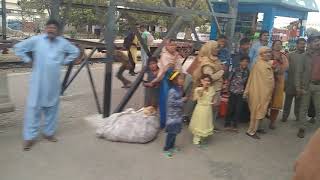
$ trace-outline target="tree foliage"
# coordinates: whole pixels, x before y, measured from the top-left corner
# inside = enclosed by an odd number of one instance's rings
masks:
[[[50,12],[49,9],[49,5],[50,1],[48,0],[20,0],[17,3],[20,8],[21,8],[21,12],[20,10],[22,20],[25,21],[28,19],[31,19],[36,15],[44,14],[47,9],[48,13]]]
[[[105,20],[105,12],[97,7],[101,5],[107,4],[108,0],[74,0],[71,2],[78,3],[89,4],[93,5],[97,5],[95,9],[75,8],[71,7],[69,10],[67,6],[61,7],[60,16],[62,17],[64,24],[74,25],[76,28],[80,28],[82,26],[98,24],[103,24]],[[51,5],[51,0],[20,0],[19,5],[23,11],[25,16],[31,16],[30,12],[43,13],[46,11],[51,15],[50,7]],[[170,26],[170,25],[175,17],[169,16],[165,16],[154,14],[154,15],[138,13],[129,13],[136,18],[139,24],[154,25],[158,25],[166,27]],[[200,27],[205,25],[209,21],[208,17],[193,16],[193,24]],[[163,0],[134,0],[137,2],[147,4],[154,6],[166,6],[163,2]],[[193,0],[176,0],[176,7],[183,8],[187,8],[191,6]],[[203,0],[197,2],[193,9],[203,11],[208,9],[206,2]],[[184,28],[189,27],[186,25]],[[64,1],[68,3],[68,0]]]

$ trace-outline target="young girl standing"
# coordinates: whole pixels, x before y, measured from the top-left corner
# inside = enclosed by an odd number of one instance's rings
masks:
[[[183,92],[184,78],[183,74],[182,74],[177,71],[173,71],[169,77],[169,80],[172,86],[171,87],[168,94],[167,107],[167,113],[166,130],[167,134],[166,141],[164,149],[165,155],[168,157],[172,157],[172,154],[175,149],[175,142],[177,134],[179,134],[182,128],[183,116],[183,105],[187,98],[183,96]]]
[[[144,80],[145,92],[145,107],[152,106],[156,108],[158,107],[159,97],[159,89],[160,83],[156,83],[152,84],[151,81],[153,81],[157,76],[159,72],[159,68],[157,64],[157,58],[153,57],[150,57],[148,60],[148,66],[147,70],[145,74]]]
[[[212,101],[215,94],[215,90],[212,85],[212,79],[210,75],[204,74],[203,74],[200,79],[200,87],[197,87],[194,92],[194,98],[197,102],[197,104],[193,113],[189,128],[193,135],[194,135],[193,140],[193,144],[199,145],[199,144],[203,143],[204,138],[205,138],[213,134],[214,126],[212,120],[213,116],[212,109],[212,105],[213,105]]]

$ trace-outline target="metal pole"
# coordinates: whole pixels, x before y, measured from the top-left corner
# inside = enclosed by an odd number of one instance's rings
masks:
[[[234,42],[234,36],[236,23],[237,19],[238,9],[238,0],[228,0],[229,6],[229,13],[233,18],[230,19],[227,27],[227,33],[226,33],[229,38],[232,41],[230,42]]]
[[[214,19],[211,21],[214,21],[217,27],[218,33],[221,34],[222,34],[222,31],[218,21],[217,17],[213,15],[215,13],[211,3],[210,0],[206,0],[209,10],[212,14],[211,19]]]
[[[61,92],[62,95],[64,92],[70,85],[76,77],[80,72],[82,69],[86,64],[97,49],[98,48],[94,48],[87,58],[82,62],[79,68],[75,73],[65,85],[64,87],[63,85],[63,88]],[[68,77],[67,79],[69,79]],[[65,78],[66,80],[66,77]]]
[[[95,100],[97,108],[99,114],[102,114],[101,106],[100,105],[99,100],[96,89],[92,75],[90,67],[88,63],[86,63],[87,70],[89,78],[91,85]]]
[[[107,117],[110,115],[111,109],[111,104],[112,84],[112,65],[114,57],[114,42],[116,34],[115,22],[116,18],[116,11],[115,0],[109,0],[110,3],[107,14],[107,25],[105,35],[105,41],[107,52],[106,61],[105,72],[104,93],[103,114],[103,118]]]
[[[7,36],[6,38],[7,32],[7,28],[6,13],[7,13],[6,10],[6,1],[4,0],[2,0],[2,36],[3,40],[6,40]]]
[[[66,84],[68,83],[69,77],[72,71],[74,64],[72,61],[68,66],[68,68],[62,84],[61,95],[63,95],[65,88]]]

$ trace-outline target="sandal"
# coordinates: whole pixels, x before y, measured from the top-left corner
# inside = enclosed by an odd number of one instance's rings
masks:
[[[173,155],[172,156],[172,152],[168,151],[164,151],[164,155],[168,158],[171,159]]]
[[[34,145],[35,141],[33,140],[25,140],[23,144],[23,150],[26,151],[30,151],[32,146]]]
[[[179,148],[175,147],[170,150],[174,153],[177,153],[181,151]]]
[[[245,134],[254,139],[260,139],[260,138],[256,133],[253,135],[252,135],[248,133]]]

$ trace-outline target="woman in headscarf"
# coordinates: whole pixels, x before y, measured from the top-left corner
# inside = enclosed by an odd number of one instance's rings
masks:
[[[168,40],[165,46],[162,50],[158,65],[159,67],[159,72],[157,77],[150,83],[155,84],[158,82],[160,82],[159,108],[160,112],[160,128],[164,128],[166,124],[166,120],[167,112],[166,114],[168,92],[169,92],[170,87],[169,82],[169,77],[174,70],[182,72],[182,61],[181,57],[177,51],[177,45],[172,40]]]
[[[246,134],[251,137],[255,139],[261,139],[257,134],[257,130],[260,122],[266,116],[270,102],[272,97],[274,86],[274,75],[271,63],[269,62],[272,56],[270,48],[266,47],[261,47],[259,51],[259,55],[255,65],[254,65],[249,77],[246,88],[244,93],[244,97],[248,100],[249,107],[251,112],[250,123],[249,129],[248,129]]]
[[[192,73],[193,83],[193,90],[197,87],[199,86],[200,81],[200,77],[204,74],[209,74],[213,81],[213,87],[216,91],[215,95],[213,99],[213,117],[215,122],[215,118],[216,119],[219,107],[220,101],[220,96],[223,82],[223,78],[224,72],[223,66],[217,56],[219,51],[218,44],[216,41],[209,41],[200,48],[199,54],[197,58],[197,61],[199,65],[195,67]]]
[[[289,65],[288,60],[285,54],[281,52],[282,48],[282,42],[279,40],[277,40],[273,42],[272,49],[272,66],[274,71],[275,83],[275,88],[273,93],[273,97],[271,101],[270,112],[270,122],[271,120],[269,127],[271,129],[275,129],[275,123],[277,118],[280,111],[283,107],[284,96],[285,76],[285,71],[288,69]]]

